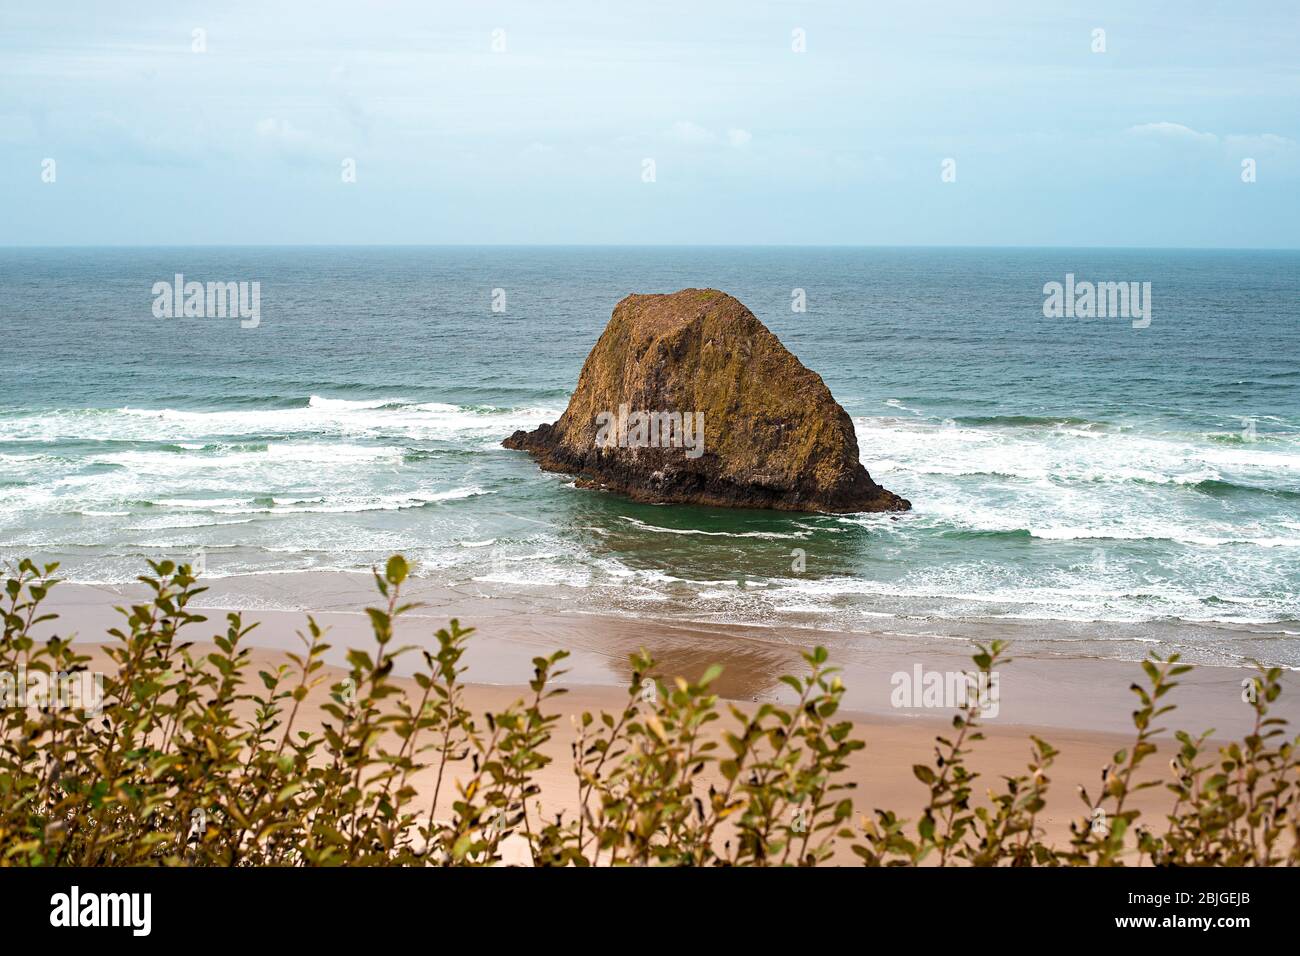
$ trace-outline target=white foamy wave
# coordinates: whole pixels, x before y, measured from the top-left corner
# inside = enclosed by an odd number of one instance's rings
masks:
[[[528,566],[524,570],[496,569],[473,577],[472,580],[476,582],[529,587],[556,587],[587,588],[590,584],[590,571],[584,568],[568,569],[550,565]]]
[[[246,504],[251,504],[256,500],[252,498],[236,499],[220,498],[200,499],[162,498],[152,502],[156,505],[164,507],[172,507],[190,509],[211,510],[216,508],[231,507]]]
[[[600,570],[620,582],[633,581],[647,585],[653,585],[677,583],[684,580],[658,569],[636,569],[615,558],[608,557],[595,560],[595,566]]]
[[[1276,599],[1253,597],[1221,597],[1211,601],[1184,586],[1169,581],[1135,580],[1127,569],[1113,567],[1105,574],[1082,577],[1055,575],[1033,580],[999,569],[968,565],[959,568],[913,572],[896,581],[837,576],[810,581],[795,579],[773,579],[762,597],[774,611],[783,613],[819,611],[826,614],[905,613],[910,606],[925,617],[960,619],[973,615],[1009,619],[1066,621],[1080,623],[1140,623],[1167,619],[1207,624],[1256,624],[1272,622],[1285,610]],[[699,598],[726,596],[724,592],[702,591]]]
[[[347,412],[351,411],[377,409],[387,406],[410,404],[407,400],[402,398],[361,400],[332,399],[311,395],[308,402],[308,407],[316,409]]]
[[[268,435],[343,438],[398,437],[422,441],[502,437],[519,428],[530,428],[557,417],[562,409],[542,407],[507,408],[411,402],[401,399],[344,400],[311,395],[304,407],[202,411],[167,409],[64,409],[0,418],[0,441],[27,441],[54,442],[70,440],[100,441],[115,440],[173,443],[183,448],[203,448],[206,441]]]
[[[939,476],[998,476],[1028,480],[1110,483],[1195,484],[1202,481],[1248,479],[1269,487],[1271,479],[1281,487],[1294,489],[1300,468],[1300,441],[1286,437],[1258,445],[1218,446],[1186,436],[1135,433],[1123,430],[1094,431],[1076,427],[1031,429],[964,426],[906,419],[856,418],[853,423],[868,471]]]
[[[346,514],[373,511],[388,511],[418,508],[444,501],[453,501],[492,493],[476,486],[459,488],[435,492],[394,495],[367,495],[329,499],[310,499],[282,504],[277,502],[269,506],[230,504],[209,509],[216,514],[262,514],[277,515],[300,514]]]
[[[811,531],[804,531],[784,533],[778,532],[742,532],[714,531],[686,528],[666,528],[650,524],[629,516],[620,516],[622,520],[632,524],[642,530],[657,533],[693,536],[741,538],[756,538],[772,540],[783,539],[797,539],[806,538],[811,535]]]

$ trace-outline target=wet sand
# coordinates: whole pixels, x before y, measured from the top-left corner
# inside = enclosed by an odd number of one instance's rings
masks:
[[[803,670],[799,654],[819,644],[827,646],[846,683],[845,708],[854,714],[903,721],[946,721],[949,709],[894,707],[898,674],[970,671],[974,642],[880,633],[854,633],[682,623],[554,611],[538,614],[532,604],[489,592],[452,591],[425,579],[413,579],[403,596],[422,604],[402,619],[397,633],[404,643],[429,643],[432,633],[453,617],[477,629],[466,656],[471,682],[498,685],[524,685],[531,676],[531,657],[558,649],[570,650],[565,685],[623,688],[630,678],[629,655],[643,647],[659,661],[662,673],[695,676],[716,662],[725,668],[716,688],[724,698],[745,701],[789,699],[780,675]],[[212,580],[193,605],[203,609],[213,634],[229,610],[241,611],[246,623],[258,623],[248,640],[256,647],[295,650],[308,612],[331,631],[331,664],[343,665],[346,646],[369,648],[373,641],[363,609],[376,601],[373,581],[368,575],[311,572]],[[1129,685],[1143,677],[1138,663],[1045,652],[1041,641],[1031,652],[1010,647],[1011,662],[999,669],[997,710],[988,723],[1127,734],[1135,697]],[[1195,732],[1213,728],[1216,737],[1238,737],[1248,731],[1254,714],[1242,699],[1242,680],[1253,673],[1247,668],[1199,666],[1182,678],[1174,696],[1174,725]],[[48,603],[60,616],[56,629],[94,642],[120,619],[112,607],[146,598],[144,585],[94,586],[63,583],[56,587]],[[1289,671],[1275,713],[1300,724],[1300,680]],[[304,610],[260,609],[254,606],[259,583],[279,598],[291,593]],[[415,657],[397,663],[396,673],[409,675]],[[1005,636],[988,628],[987,641]]]

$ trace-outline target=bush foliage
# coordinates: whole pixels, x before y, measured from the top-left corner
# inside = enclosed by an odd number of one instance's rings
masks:
[[[453,619],[427,646],[395,645],[396,622],[414,606],[400,598],[408,567],[399,555],[374,575],[382,602],[368,611],[376,646],[347,651],[348,676],[330,685],[324,720],[305,727],[301,708],[313,689],[325,683],[325,632],[309,617],[302,649],[273,669],[254,670],[240,614],[229,614],[212,651],[202,652],[187,638],[205,618],[189,608],[202,589],[188,566],[151,562],[151,601],[126,608],[105,649],[111,660],[99,712],[56,706],[8,706],[0,716],[0,862],[9,865],[323,866],[328,865],[493,865],[502,863],[508,840],[534,865],[812,865],[855,858],[868,865],[1274,865],[1299,863],[1296,743],[1268,709],[1281,690],[1279,669],[1262,668],[1248,688],[1256,717],[1250,736],[1208,752],[1208,738],[1178,732],[1167,783],[1172,808],[1162,820],[1143,820],[1130,797],[1163,782],[1145,774],[1178,677],[1191,669],[1175,656],[1143,662],[1132,745],[1115,753],[1095,794],[1086,793],[1067,846],[1047,845],[1041,825],[1056,749],[1033,736],[1026,770],[985,790],[969,760],[982,737],[978,701],[954,716],[951,732],[937,738],[934,760],[913,768],[929,799],[910,820],[886,809],[857,815],[844,776],[850,754],[863,748],[851,720],[837,718],[845,688],[822,647],[804,655],[806,674],[781,678],[798,700],[792,705],[725,706],[710,689],[721,670],[712,667],[696,681],[663,678],[645,653],[632,656],[633,679],[622,711],[576,716],[571,753],[577,815],[545,815],[538,781],[560,718],[550,710],[566,652],[536,658],[528,694],[500,712],[474,714],[466,704],[462,658],[471,632]],[[5,581],[0,674],[85,672],[92,660],[64,637],[36,641],[32,630],[56,617],[41,610],[58,568],[22,561]],[[420,663],[410,695],[391,677],[396,659],[409,654]],[[977,651],[974,666],[986,673],[1008,662],[1001,642]],[[419,773],[433,782],[421,790],[412,781]]]

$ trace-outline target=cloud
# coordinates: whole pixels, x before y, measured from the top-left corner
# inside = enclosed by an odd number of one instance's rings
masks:
[[[1247,157],[1267,157],[1276,171],[1293,172],[1300,157],[1300,144],[1290,138],[1269,132],[1250,134],[1219,134],[1198,131],[1181,124],[1170,122],[1157,122],[1131,127],[1126,131],[1152,143],[1178,144],[1210,148],[1199,152],[1218,161],[1229,162],[1235,165],[1239,159]]]
[[[1296,150],[1299,144],[1295,141],[1286,137],[1271,133],[1248,135],[1229,135],[1224,138],[1225,145],[1234,150],[1255,150],[1261,152],[1290,152]]]
[[[1130,127],[1126,132],[1143,136],[1159,137],[1171,140],[1180,140],[1211,145],[1221,144],[1230,150],[1235,151],[1245,148],[1252,148],[1263,151],[1275,151],[1288,152],[1300,145],[1287,137],[1268,132],[1255,134],[1225,134],[1221,137],[1213,133],[1201,132],[1181,124],[1164,121]]]
[[[752,134],[747,130],[739,128],[727,128],[724,135],[690,121],[681,120],[674,123],[670,129],[664,134],[666,138],[679,143],[695,146],[717,146],[725,143],[736,149],[746,148],[752,140]]]
[[[666,135],[670,138],[687,144],[709,144],[717,141],[717,136],[711,131],[689,121],[676,121]]]
[[[1210,145],[1218,143],[1218,137],[1212,133],[1203,133],[1181,124],[1165,121],[1137,125],[1129,128],[1129,133],[1145,136],[1157,136],[1196,142]]]

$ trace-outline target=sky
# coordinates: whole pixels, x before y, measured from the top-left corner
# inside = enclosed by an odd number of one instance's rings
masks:
[[[780,244],[1300,248],[1300,14],[1292,0],[1058,2],[658,0],[653,3],[519,0],[128,2],[40,2],[0,7],[0,245],[343,244]]]

